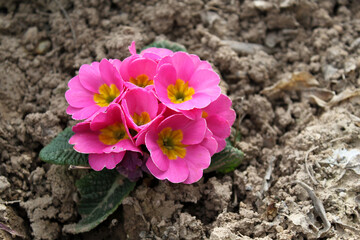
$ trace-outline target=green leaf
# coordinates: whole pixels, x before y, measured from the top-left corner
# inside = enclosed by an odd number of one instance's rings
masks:
[[[68,233],[75,234],[89,231],[94,228],[102,222],[118,208],[124,198],[132,191],[136,184],[135,182],[131,182],[123,177],[115,170],[104,170],[100,172],[94,171],[77,181],[76,184],[81,195],[81,199],[79,205],[78,210],[82,218],[78,223],[74,224],[65,225],[63,230]]]
[[[165,48],[170,50],[174,52],[180,52],[178,51],[186,52],[186,48],[183,46],[176,43],[175,43],[168,41],[158,41],[160,42],[155,42],[149,45],[148,45],[141,50],[141,51],[151,47],[161,48]]]
[[[213,155],[211,160],[211,164],[210,167],[205,170],[206,173],[214,171],[222,173],[227,173],[233,171],[241,164],[243,157],[243,152],[236,148],[232,146],[229,140],[228,139],[226,140],[227,144],[225,148],[225,149],[220,152]]]
[[[72,145],[68,144],[69,139],[74,135],[74,133],[69,126],[62,132],[46,146],[41,150],[39,156],[41,160],[51,163],[61,165],[77,165],[88,166],[88,155],[79,153],[74,150]]]

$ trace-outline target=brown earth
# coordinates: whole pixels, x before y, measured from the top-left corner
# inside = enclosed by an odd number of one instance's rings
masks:
[[[30,239],[281,239],[357,239],[360,234],[360,109],[359,105],[360,65],[360,3],[355,0],[273,0],[269,1],[233,0],[138,1],[122,0],[62,0],[12,1],[0,0],[0,7],[0,155],[0,221]],[[229,174],[208,174],[199,182],[192,185],[172,184],[147,178],[138,184],[137,189],[123,202],[123,206],[97,228],[88,233],[76,236],[63,232],[63,226],[80,220],[75,208],[79,198],[74,183],[82,170],[69,170],[65,167],[50,165],[40,161],[38,157],[40,149],[66,127],[75,124],[65,112],[67,105],[64,96],[68,82],[82,64],[106,58],[124,58],[129,55],[127,47],[134,39],[139,49],[161,38],[183,44],[189,51],[212,63],[220,74],[238,116],[234,129],[240,131],[242,138],[236,145],[245,152],[244,162],[238,170]],[[0,229],[0,239],[12,239],[10,234]]]

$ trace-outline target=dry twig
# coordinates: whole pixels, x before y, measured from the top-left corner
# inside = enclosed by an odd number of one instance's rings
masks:
[[[67,12],[58,0],[54,0],[58,6],[65,17],[67,22],[68,22],[72,35],[74,41],[74,45],[77,50],[76,40],[76,36],[75,31],[72,25],[71,20]]]
[[[263,196],[269,189],[272,181],[271,177],[271,173],[272,175],[274,165],[275,157],[272,156],[269,161],[269,165],[267,169],[265,174],[263,183],[263,187],[261,191],[261,194],[263,198]]]
[[[305,168],[308,175],[312,182],[316,185],[318,185],[318,181],[316,180],[314,176],[312,167],[309,166],[307,161],[308,159],[308,157],[310,153],[311,152],[319,148],[317,145],[316,147],[314,147],[307,151],[305,157]]]
[[[306,184],[300,181],[294,181],[301,186],[305,189],[312,200],[315,210],[315,211],[320,217],[321,218],[324,225],[324,228],[317,233],[317,238],[321,237],[322,235],[330,230],[331,225],[328,219],[327,218],[326,213],[324,207],[322,203],[315,194],[312,188]]]
[[[67,169],[72,170],[78,169],[76,170],[82,170],[91,169],[91,167],[83,166],[81,166],[69,165],[69,168]]]

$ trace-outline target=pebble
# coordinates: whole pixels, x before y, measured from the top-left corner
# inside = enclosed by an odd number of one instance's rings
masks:
[[[44,40],[40,42],[39,43],[35,49],[35,52],[40,55],[44,55],[45,54],[50,50],[51,46],[51,42],[48,40]]]
[[[277,43],[282,42],[280,41],[284,39],[283,38],[275,33],[269,33],[268,35],[267,33],[265,40],[265,44],[266,46],[271,48],[275,47]]]
[[[268,11],[272,9],[273,8],[273,4],[269,2],[265,1],[257,0],[253,2],[253,3],[255,7],[256,8],[261,11]]]
[[[223,42],[229,45],[231,49],[235,51],[237,54],[244,55],[250,55],[255,53],[256,51],[261,50],[265,51],[265,52],[269,53],[269,50],[262,45],[258,44],[251,43],[247,43],[230,40],[224,40]]]
[[[350,50],[352,50],[352,51],[357,49],[360,45],[360,37],[356,39],[355,39],[350,46]]]
[[[338,69],[330,65],[324,65],[322,68],[322,70],[324,77],[325,80],[328,81],[333,77],[338,70]]]

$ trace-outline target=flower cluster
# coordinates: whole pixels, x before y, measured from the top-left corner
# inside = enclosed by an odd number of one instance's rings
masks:
[[[77,76],[71,79],[68,84],[69,88],[65,95],[69,105],[66,111],[76,120],[84,120],[73,127],[74,134],[69,141],[73,145],[75,150],[81,153],[89,154],[89,165],[95,170],[99,171],[105,168],[112,169],[116,167],[119,172],[126,175],[132,180],[142,176],[142,171],[148,171],[158,179],[167,179],[172,182],[189,184],[197,181],[203,176],[203,170],[209,167],[212,155],[222,150],[226,144],[225,140],[230,134],[230,130],[235,118],[235,113],[231,108],[231,100],[226,96],[220,93],[219,83],[220,79],[208,62],[200,60],[198,56],[182,52],[173,52],[167,49],[159,48],[148,48],[137,55],[134,41],[129,48],[131,55],[122,61],[115,59],[104,59],[99,62],[94,62],[90,65],[82,65]]]

